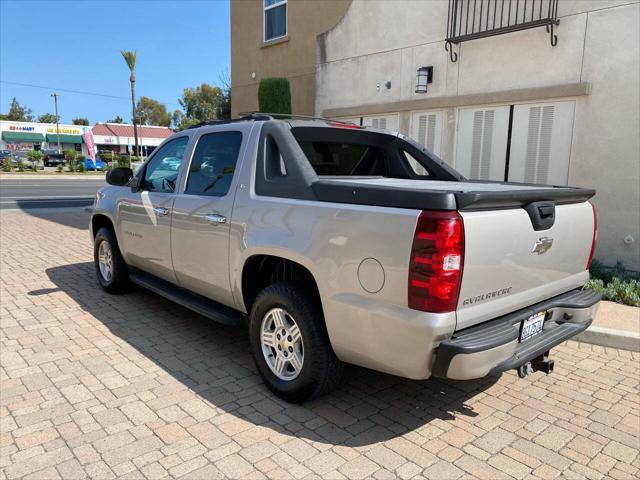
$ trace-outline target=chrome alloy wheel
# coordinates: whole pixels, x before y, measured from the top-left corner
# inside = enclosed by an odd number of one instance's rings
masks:
[[[297,324],[291,315],[282,308],[273,308],[267,312],[262,321],[260,331],[262,351],[265,360],[271,371],[281,380],[290,381],[296,378],[302,370],[304,359],[304,348],[301,333]]]
[[[100,273],[104,281],[109,282],[113,275],[113,259],[111,247],[107,241],[102,241],[99,246],[98,251],[98,260]]]

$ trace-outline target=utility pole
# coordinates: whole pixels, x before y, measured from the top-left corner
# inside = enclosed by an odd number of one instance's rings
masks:
[[[58,93],[54,92],[54,93],[50,95],[54,98],[55,111],[56,121],[56,132],[57,136],[58,154],[62,153],[59,135],[59,123],[58,108],[58,104],[57,99],[59,95]]]

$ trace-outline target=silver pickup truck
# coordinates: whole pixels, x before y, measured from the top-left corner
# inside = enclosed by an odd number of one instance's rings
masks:
[[[601,296],[584,288],[596,241],[596,215],[588,200],[596,192],[586,189],[468,180],[413,140],[397,133],[327,120],[254,114],[237,120],[205,124],[175,134],[160,145],[135,175],[129,168],[117,168],[107,173],[108,184],[97,193],[90,226],[98,282],[107,293],[125,292],[131,281],[212,319],[230,325],[247,325],[256,366],[267,386],[282,398],[295,403],[328,392],[339,382],[343,361],[413,379],[444,378],[466,380],[517,368],[521,377],[536,370],[553,371],[550,349],[589,327]]]

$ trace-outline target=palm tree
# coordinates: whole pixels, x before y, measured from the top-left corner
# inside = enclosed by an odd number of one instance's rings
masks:
[[[136,123],[135,91],[135,75],[136,55],[137,57],[136,51],[120,51],[130,71],[131,94],[132,108],[132,117],[134,130],[135,146],[135,156],[139,155],[138,139]]]

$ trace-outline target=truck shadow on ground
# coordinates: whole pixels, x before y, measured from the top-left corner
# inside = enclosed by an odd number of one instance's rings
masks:
[[[278,399],[264,386],[253,364],[246,329],[229,327],[217,324],[161,297],[141,289],[135,289],[129,294],[115,296],[104,293],[96,283],[93,263],[87,262],[46,269],[47,276],[58,288],[33,291],[29,295],[42,295],[54,291],[63,291],[114,335],[125,341],[117,347],[125,358],[131,358],[130,346],[160,367],[142,376],[152,392],[160,396],[163,388],[157,380],[165,372],[197,395],[225,413],[284,434],[330,444],[357,447],[387,440],[420,429],[423,436],[430,433],[422,427],[463,416],[470,419],[479,415],[467,402],[497,382],[500,376],[492,376],[476,381],[461,382],[436,380],[414,381],[350,366],[340,387],[325,397],[300,405],[292,405]],[[98,357],[109,363],[115,355],[111,351],[109,356],[97,352]],[[434,427],[434,434],[443,431]],[[99,362],[93,355],[90,361]]]

